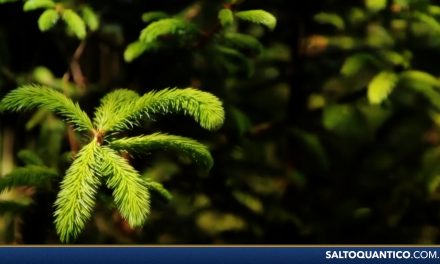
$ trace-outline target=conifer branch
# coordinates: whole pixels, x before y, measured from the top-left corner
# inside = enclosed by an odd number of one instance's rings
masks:
[[[115,126],[123,121],[136,103],[139,96],[136,92],[130,90],[124,89],[119,89],[107,94],[101,100],[101,105],[96,109],[95,113],[94,124],[96,128],[103,132],[109,131],[113,130]]]
[[[145,51],[150,51],[158,49],[160,46],[157,42],[147,43],[145,43],[141,41],[136,41],[129,44],[124,52],[123,57],[124,55],[124,60],[127,62],[131,62],[135,59],[142,55]]]
[[[142,14],[142,21],[146,23],[149,23],[158,20],[163,19],[169,17],[169,14],[166,13],[162,11],[151,11]]]
[[[147,153],[150,151],[159,149],[170,150],[182,153],[193,159],[197,163],[208,169],[212,168],[213,162],[211,154],[206,146],[192,139],[184,137],[159,133],[153,133],[155,134],[119,139],[115,140],[110,143],[110,147],[119,150],[126,150],[126,151],[138,154]]]
[[[49,30],[50,29],[55,26],[55,25],[58,21],[60,17],[57,11],[53,9],[47,9],[49,10],[45,10],[40,16],[38,20],[38,26],[40,30],[40,31],[44,32]]]
[[[218,18],[222,26],[223,27],[227,27],[233,24],[234,20],[234,18],[232,10],[228,8],[223,8],[225,9],[221,9],[218,14]]]
[[[224,110],[221,101],[215,96],[209,93],[190,88],[184,89],[164,89],[160,91],[153,91],[143,95],[143,96],[138,99],[135,106],[127,110],[125,117],[115,126],[115,131],[119,131],[130,127],[137,122],[143,117],[155,114],[182,113],[195,119],[203,128],[211,130],[217,129],[223,124],[224,118]]]
[[[43,8],[46,9],[53,8],[55,7],[55,3],[53,1],[49,0],[29,0],[25,2],[23,6],[23,11],[30,11]]]
[[[154,181],[148,178],[146,180],[146,185],[148,188],[148,189],[156,192],[166,199],[168,201],[170,201],[172,198],[173,197],[171,193],[167,190],[165,188],[161,183],[157,182]]]
[[[64,9],[62,13],[62,18],[66,24],[69,29],[75,34],[77,38],[83,40],[86,36],[86,25],[80,16],[74,11],[70,9]]]
[[[270,13],[264,10],[245,10],[247,11],[242,11],[235,13],[235,16],[240,19],[246,21],[254,23],[261,24],[267,27],[271,30],[274,30],[276,26],[277,22],[277,20],[275,16],[274,16]]]
[[[0,179],[0,193],[8,190],[14,187],[23,186],[37,186],[35,187],[45,186],[49,183],[52,178],[58,176],[55,170],[42,166],[28,165],[30,166],[16,168],[10,173],[1,178]]]
[[[223,43],[227,46],[238,49],[238,50],[247,51],[257,55],[263,52],[263,45],[256,38],[249,35],[237,33],[233,33],[231,32],[229,33],[225,33],[223,37]]]
[[[191,24],[184,20],[176,18],[164,18],[166,19],[161,19],[150,24],[146,28],[142,30],[140,35],[139,40],[147,44],[151,43],[157,40],[161,36],[170,34],[175,35],[182,35],[189,32],[192,29]]]
[[[95,31],[99,28],[100,24],[99,16],[97,15],[93,9],[89,6],[83,6],[82,10],[82,17],[85,23],[91,31]]]
[[[12,91],[3,98],[0,102],[0,112],[9,111],[14,111],[16,112],[24,110],[29,110],[38,107],[43,107],[59,114],[69,122],[73,124],[78,131],[90,131],[94,129],[91,121],[85,112],[82,111],[77,103],[75,103],[64,95],[57,91],[48,87],[39,85],[24,85]]]
[[[22,150],[18,152],[17,157],[26,165],[32,165],[43,166],[44,164],[43,160],[35,153],[29,150]]]
[[[57,232],[62,242],[68,242],[73,238],[77,237],[84,227],[87,220],[91,217],[91,213],[95,203],[95,196],[100,182],[98,176],[102,174],[97,168],[99,160],[97,154],[99,150],[99,145],[95,139],[87,145],[83,147],[66,173],[55,203],[56,208],[55,215],[55,223]]]
[[[145,221],[150,211],[150,196],[145,183],[139,174],[124,158],[117,154],[117,152],[105,146],[102,146],[99,151],[101,160],[100,163],[100,169],[102,173],[107,179],[106,185],[113,190],[113,195],[116,204],[122,216],[127,220],[131,227],[137,227],[142,225]]]

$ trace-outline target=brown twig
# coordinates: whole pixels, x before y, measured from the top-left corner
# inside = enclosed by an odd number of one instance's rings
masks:
[[[86,86],[85,78],[82,72],[81,66],[79,61],[85,49],[86,44],[86,40],[82,41],[81,42],[75,51],[72,57],[70,64],[70,69],[72,76],[73,80],[83,94]]]
[[[70,147],[73,154],[74,156],[79,150],[79,144],[77,141],[73,127],[70,125],[68,125],[67,128],[67,135]],[[67,92],[67,87],[70,77],[70,76],[69,72],[66,72],[63,76],[62,78],[63,82],[63,92],[66,96]]]
[[[86,84],[85,83],[85,78],[82,72],[80,63],[80,59],[85,49],[86,43],[84,39],[78,46],[74,52],[71,60],[69,66],[69,68],[63,76],[63,92],[66,96],[68,93],[67,89],[70,76],[78,88],[80,93],[83,94],[85,91]],[[79,151],[80,146],[77,140],[73,127],[70,125],[68,125],[67,130],[67,135],[69,143],[71,150],[74,155]]]

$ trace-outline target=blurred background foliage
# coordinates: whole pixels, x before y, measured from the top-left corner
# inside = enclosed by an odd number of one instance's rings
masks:
[[[218,44],[217,13],[226,1],[161,1],[115,0],[110,3],[103,1],[70,1],[72,5],[88,4],[99,16],[100,25],[81,42],[59,24],[45,34],[39,31],[37,21],[41,12],[23,12],[22,1],[0,0],[0,72],[0,97],[24,82],[40,82],[61,90],[78,101],[90,113],[105,93],[117,87],[126,87],[143,93],[153,89],[194,86],[217,95],[224,103],[227,118],[223,128],[214,133],[204,131],[187,118],[176,116],[146,124],[140,131],[159,131],[196,138],[210,146],[215,162],[211,172],[204,172],[189,161],[173,153],[157,152],[146,162],[134,161],[134,165],[148,177],[163,184],[173,196],[171,201],[153,193],[152,215],[143,229],[131,230],[114,208],[108,196],[100,195],[95,214],[76,243],[213,244],[395,243],[438,243],[440,235],[440,78],[440,2],[432,0],[323,0],[319,1],[255,0],[241,1],[238,10],[264,9],[278,17],[277,27],[272,31],[260,25],[245,23],[234,24],[230,32],[240,32],[259,40],[262,47],[240,51],[239,55]],[[28,165],[42,165],[49,170],[56,169],[59,175],[33,188],[17,188],[1,195],[1,243],[59,243],[52,224],[53,204],[60,180],[71,159],[72,147],[70,129],[48,112],[42,110],[30,113],[2,115],[0,135],[1,157],[0,171],[3,176]],[[141,52],[127,61],[126,48],[138,39],[140,32],[147,25],[142,21],[143,13],[159,10],[168,14],[182,14],[209,36],[195,46],[192,38],[171,38],[160,48]],[[84,79],[74,78],[75,67],[79,67]],[[81,56],[74,55],[83,42]]]

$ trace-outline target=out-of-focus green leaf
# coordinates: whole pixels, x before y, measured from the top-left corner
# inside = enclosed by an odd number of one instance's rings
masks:
[[[233,192],[234,197],[242,204],[248,208],[252,211],[257,214],[262,214],[264,211],[263,202],[262,204],[261,200],[254,196],[243,192],[238,191],[234,191],[236,192]]]
[[[313,93],[312,95],[311,93],[308,99],[308,109],[310,110],[314,110],[323,108],[326,104],[326,97],[320,94]]]
[[[426,72],[414,70],[409,70],[401,73],[401,77],[402,83],[419,83],[431,86],[438,88],[440,88],[440,80],[434,76]]]
[[[346,36],[334,36],[336,37],[332,37],[328,38],[328,45],[339,49],[348,50],[354,49],[357,46],[358,42],[357,40],[352,37]]]
[[[99,17],[96,13],[92,8],[88,6],[84,6],[81,11],[82,11],[82,17],[85,23],[89,28],[92,31],[96,31],[99,27],[100,22]]]
[[[145,181],[145,183],[148,189],[153,191],[159,194],[164,198],[169,201],[173,198],[172,194],[166,189],[165,188],[161,183],[153,181],[154,180],[149,179]]]
[[[64,11],[63,9],[62,17],[64,21],[67,25],[70,30],[75,34],[77,38],[82,39],[86,38],[86,26],[82,18],[74,11],[70,9],[65,9]]]
[[[224,46],[219,45],[214,48],[227,59],[224,61],[226,62],[225,66],[228,67],[230,62],[232,62],[231,66],[236,66],[235,64],[242,66],[245,70],[248,77],[252,76],[255,70],[254,66],[246,56],[239,51],[235,49]]]
[[[440,175],[437,175],[433,177],[432,178],[428,183],[428,189],[430,193],[435,193],[439,191],[440,189]]]
[[[163,19],[168,17],[170,16],[166,13],[161,11],[150,11],[152,12],[147,12],[142,14],[142,21],[146,23],[149,23],[158,20]]]
[[[380,49],[387,48],[394,46],[395,42],[394,38],[391,36],[387,29],[382,26],[378,24],[372,24],[368,26],[367,31],[367,42],[369,46]]]
[[[424,13],[416,11],[415,13],[414,11],[414,17],[420,21],[424,23],[425,26],[430,32],[438,34],[440,33],[440,23],[433,17]]]
[[[308,132],[300,130],[301,129],[292,129],[291,131],[293,135],[299,139],[305,146],[308,152],[310,152],[316,159],[320,166],[326,169],[328,168],[330,164],[329,161],[328,156],[325,149],[322,144],[318,136]]]
[[[264,25],[268,27],[270,30],[274,30],[276,26],[277,22],[277,20],[275,16],[268,12],[264,10],[245,10],[247,11],[242,11],[235,13],[236,17],[242,20],[251,22]]]
[[[410,89],[416,91],[416,92],[421,94],[438,110],[440,110],[440,93],[432,86],[425,83],[417,82],[407,82],[409,83],[405,83],[405,86]]]
[[[246,184],[251,190],[259,195],[264,196],[268,195],[275,196],[282,196],[285,189],[285,180],[286,180],[285,176],[279,177],[266,177],[268,176],[263,174],[258,176],[253,175],[247,176],[243,175]],[[265,208],[268,210],[270,208]]]
[[[314,16],[314,20],[322,24],[329,24],[335,27],[339,30],[344,30],[345,28],[345,23],[343,19],[337,14],[333,13],[329,13],[321,12],[323,13],[319,13]]]
[[[370,103],[373,104],[379,104],[383,102],[389,95],[393,90],[398,80],[398,76],[394,72],[384,71],[378,74],[373,78],[368,86],[368,91],[367,95]]]
[[[359,109],[362,113],[365,118],[367,124],[370,132],[373,133],[378,129],[391,117],[393,113],[391,109],[382,107],[378,107],[375,105],[368,104],[364,104],[360,106],[359,105]]]
[[[174,163],[166,161],[159,161],[161,162],[156,162],[151,165],[143,174],[143,179],[144,177],[146,181],[151,180],[158,182],[163,182],[169,180],[174,175],[179,172],[179,167]]]
[[[218,14],[218,19],[219,19],[222,26],[225,27],[229,26],[233,24],[234,20],[233,12],[229,9],[221,9]]]
[[[354,106],[347,104],[333,104],[335,105],[330,105],[324,108],[322,119],[323,125],[326,129],[342,136],[360,138],[364,138],[365,128],[365,122],[364,118],[358,110]]]
[[[237,108],[231,106],[228,111],[231,115],[236,125],[239,135],[242,136],[251,129],[252,125],[252,124],[249,118],[244,112]]]
[[[24,11],[30,11],[42,8],[47,9],[52,8],[56,5],[55,4],[53,1],[49,0],[29,0],[24,3],[23,8]]]
[[[409,70],[401,73],[400,78],[400,85],[401,85],[423,95],[427,99],[430,101],[433,106],[440,110],[440,95],[439,91],[440,85],[439,79],[436,78],[430,74],[422,71]]]
[[[383,51],[378,52],[378,55],[385,61],[393,66],[401,66],[406,69],[410,66],[410,62],[409,60],[412,56],[408,53],[401,53],[393,51],[387,50]]]
[[[128,45],[125,51],[124,52],[124,59],[126,62],[130,62],[142,55],[147,48],[147,45],[139,40]]]
[[[20,160],[26,165],[33,165],[42,166],[45,164],[37,154],[30,150],[20,150],[17,155]]]
[[[33,129],[35,127],[40,124],[44,122],[44,121],[50,113],[48,110],[44,109],[40,109],[36,111],[28,121],[26,124],[26,129],[29,130]]]
[[[359,53],[349,57],[345,60],[343,65],[341,69],[341,74],[347,77],[350,77],[355,75],[361,71],[366,65],[372,64],[376,66],[380,66],[380,62],[373,56],[367,53]]]
[[[348,19],[350,23],[349,22],[350,26],[352,23],[353,25],[358,24],[364,22],[367,18],[367,17],[364,10],[360,8],[355,8],[352,8],[349,13]]]
[[[429,13],[433,15],[438,16],[440,15],[440,6],[434,5],[429,5],[428,9]]]
[[[251,36],[243,34],[237,33],[226,33],[223,40],[224,44],[230,47],[238,49],[244,52],[248,51],[254,54],[259,54],[262,52],[263,48],[262,44],[255,38]]]
[[[48,68],[41,66],[35,68],[32,74],[34,79],[38,82],[44,84],[50,85],[54,80],[54,75]]]
[[[375,12],[380,11],[386,8],[387,2],[387,0],[365,0],[365,4],[367,8],[371,11]]]
[[[221,233],[227,231],[235,231],[244,229],[246,226],[246,222],[240,217],[236,215],[229,213],[223,213],[211,211],[206,211],[199,214],[197,218],[197,224],[199,228],[206,232],[210,234],[216,234]]]
[[[192,24],[182,19],[174,18],[164,18],[166,19],[161,19],[150,24],[142,30],[140,35],[139,40],[147,44],[151,43],[155,41],[160,37],[166,35],[184,35],[190,33],[193,29]]]
[[[40,31],[44,32],[49,30],[50,29],[56,24],[59,19],[59,15],[58,12],[52,9],[51,9],[44,11],[40,16],[38,20],[38,24]]]

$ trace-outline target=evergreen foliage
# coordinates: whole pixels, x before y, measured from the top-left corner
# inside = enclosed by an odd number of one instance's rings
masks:
[[[272,14],[264,10],[245,10],[247,11],[242,11],[235,13],[236,17],[242,20],[247,21],[254,23],[261,24],[267,27],[271,30],[275,30],[277,20],[276,19]]]
[[[155,51],[167,46],[166,41],[161,41],[161,37],[172,36],[181,47],[186,47],[192,49],[202,46],[200,50],[195,50],[195,54],[208,51],[213,50],[224,55],[219,57],[219,61],[227,70],[234,71],[232,65],[239,61],[240,66],[245,68],[248,77],[253,74],[252,64],[246,54],[250,52],[252,56],[260,54],[262,49],[262,45],[253,35],[236,32],[232,27],[236,21],[235,17],[242,20],[263,25],[272,30],[276,27],[276,18],[270,13],[264,10],[233,11],[230,7],[218,10],[218,18],[221,28],[215,28],[211,31],[207,30],[196,24],[178,15],[170,17],[167,13],[152,11],[154,12],[143,13],[142,20],[150,24],[141,31],[138,41],[133,42],[128,45],[124,53],[124,58],[126,62],[131,62],[147,51]]]
[[[83,17],[84,22],[92,32],[98,30],[100,23],[99,17],[95,12],[90,6],[85,6],[81,9],[82,15],[82,19]]]
[[[44,163],[38,155],[33,152],[29,150],[22,150],[17,153],[18,158],[26,165],[38,165],[36,166],[44,165]]]
[[[102,98],[100,106],[96,110],[94,121],[95,126],[101,130],[109,132],[113,130],[115,126],[124,121],[132,110],[131,110],[134,106],[139,97],[137,93],[133,91],[125,89],[118,89],[108,94]]]
[[[80,39],[84,39],[86,36],[86,26],[84,22],[80,16],[75,12],[74,11],[69,9],[65,9],[62,13],[62,17],[64,21],[67,25],[70,30]],[[97,27],[96,22],[92,22],[93,27]],[[90,23],[90,17],[88,17],[89,21]]]
[[[215,47],[215,50],[219,53],[223,55],[223,56],[226,60],[228,59],[233,60],[243,68],[246,73],[246,76],[249,77],[254,73],[254,68],[252,64],[244,54],[237,50],[226,46],[219,45]]]
[[[401,78],[405,84],[406,82],[415,83],[419,83],[434,87],[435,88],[439,88],[440,90],[440,80],[434,76],[426,72],[415,70],[409,70],[401,73]]]
[[[145,183],[142,179],[139,174],[123,157],[119,156],[117,152],[108,147],[103,146],[99,152],[101,159],[100,170],[107,179],[106,183],[109,188],[113,190],[113,196],[116,204],[123,217],[128,220],[128,223],[133,227],[137,227],[143,225],[150,211],[150,196]]]
[[[191,88],[181,89],[174,89],[165,89],[155,92],[151,92],[147,93],[138,99],[133,107],[131,107],[122,113],[126,117],[122,120],[118,120],[118,121],[114,128],[117,131],[132,125],[144,116],[149,116],[155,114],[178,113],[182,113],[191,117],[196,121],[204,128],[210,130],[216,130],[224,123],[224,112],[221,101],[214,95]]]
[[[94,129],[91,121],[85,112],[81,110],[78,104],[76,104],[71,100],[59,92],[49,87],[37,85],[25,85],[14,90],[1,100],[0,111],[6,111],[6,110],[18,112],[19,111],[31,110],[32,108],[41,107],[51,110],[59,114],[69,122],[70,122],[80,131],[90,131]]]
[[[160,149],[171,150],[181,152],[185,154],[204,167],[209,169],[213,166],[213,161],[207,147],[194,140],[184,137],[157,133],[149,135],[118,139],[111,142],[109,146],[117,150],[124,150],[129,152],[141,154],[144,153],[149,153],[149,151]]]
[[[225,33],[224,36],[224,44],[229,47],[234,48],[243,52],[244,53],[248,52],[249,53],[257,55],[261,54],[261,53],[263,49],[263,45],[254,37],[245,34],[237,33],[229,32],[231,33]]]
[[[234,21],[234,16],[232,10],[228,9],[221,9],[218,14],[218,17],[222,26],[225,27],[232,25]]]
[[[0,178],[0,192],[6,191],[14,187],[24,186],[43,187],[48,186],[50,182],[57,174],[54,170],[43,166],[33,165],[29,165],[25,167],[20,167],[15,169],[10,173]]]
[[[380,64],[375,57],[367,53],[360,53],[354,55],[347,58],[341,68],[341,74],[347,77],[355,76],[358,73],[368,64]]]
[[[387,4],[387,0],[365,0],[366,7],[372,11],[376,12],[385,9]]]
[[[142,14],[142,21],[146,23],[150,23],[157,20],[163,19],[168,17],[170,16],[166,13],[161,11],[153,11],[149,12]]]
[[[27,12],[40,9],[44,9],[38,20],[38,26],[41,32],[47,31],[53,28],[60,18],[65,22],[69,31],[73,33],[78,39],[84,39],[86,36],[86,26],[92,31],[96,31],[99,26],[99,17],[91,7],[87,5],[81,6],[80,10],[82,17],[78,14],[76,10],[71,9],[69,3],[56,3],[50,0],[26,0],[23,5],[23,11]]]
[[[181,19],[173,18],[164,18],[166,19],[161,19],[150,24],[146,28],[142,30],[140,35],[139,40],[146,44],[150,44],[158,39],[159,37],[170,34],[173,35],[182,35],[190,33],[189,31],[192,29],[191,25],[187,22]]]
[[[45,10],[41,15],[38,20],[38,26],[39,28],[42,32],[47,31],[53,27],[57,22],[59,19],[59,15],[57,11],[50,9],[49,10]]]
[[[147,185],[140,175],[118,152],[127,151],[137,153],[145,153],[154,149],[170,149],[182,152],[210,170],[213,162],[207,147],[194,140],[182,137],[157,133],[138,137],[117,139],[106,136],[110,133],[120,132],[138,124],[143,117],[155,114],[182,113],[191,116],[206,129],[215,129],[220,127],[224,120],[224,110],[218,98],[208,93],[191,88],[183,89],[167,89],[150,92],[140,96],[135,92],[127,89],[118,89],[103,97],[92,122],[84,111],[63,94],[51,88],[38,85],[25,85],[12,91],[0,101],[0,111],[15,111],[28,110],[35,107],[43,107],[59,114],[80,131],[93,134],[93,140],[79,151],[64,178],[56,202],[55,221],[57,232],[63,242],[68,242],[78,236],[91,216],[95,202],[97,190],[101,181],[105,180],[108,187],[113,190],[113,197],[119,211],[133,228],[143,225],[150,211],[150,196],[148,190],[148,185],[169,199],[170,195],[157,184],[151,183]],[[0,185],[0,190],[19,185],[37,185],[51,175],[48,170],[33,166],[15,170],[15,174],[4,178]],[[36,164],[36,158],[27,159]]]
[[[6,113],[0,117],[0,189],[4,191],[0,205],[0,244],[57,243],[60,236],[64,242],[94,244],[122,243],[127,244],[209,244],[378,243],[437,244],[440,240],[440,111],[440,71],[436,62],[440,59],[440,7],[437,0],[368,0],[356,1],[326,0],[313,2],[224,0],[220,1],[153,1],[133,0],[95,1],[0,0],[0,100],[5,96],[1,107],[5,112],[26,110],[27,114]],[[204,128],[213,129],[226,122],[220,131],[202,131],[191,119]],[[221,98],[222,104],[210,97],[211,93]],[[210,169],[208,176],[199,167]],[[189,89],[177,89],[172,87],[198,87]],[[115,90],[109,87],[128,87]]]
[[[55,202],[56,210],[54,215],[56,228],[61,241],[68,242],[73,238],[77,237],[84,227],[86,223],[90,218],[95,204],[96,193],[100,183],[100,179],[103,173],[100,169],[99,164],[99,144],[95,138],[90,143],[83,147],[81,151],[76,155],[75,159],[70,167],[66,172],[66,174],[61,184],[61,189]]]
[[[53,1],[49,0],[29,0],[25,2],[23,6],[23,11],[30,11],[43,8],[46,9],[55,7],[55,3]]]
[[[137,41],[129,44],[124,52],[124,59],[126,62],[130,62],[132,61],[141,55],[147,50],[149,49],[147,48],[155,45],[148,45],[140,41]]]
[[[373,78],[368,87],[368,98],[371,104],[378,104],[382,102],[383,100],[387,98],[394,88],[398,80],[398,76],[394,73],[385,71],[378,74],[378,75]]]
[[[172,200],[173,196],[172,195],[161,183],[150,180],[152,179],[146,178],[145,184],[149,190],[156,192],[166,199],[167,200]]]
[[[338,29],[339,30],[344,30],[345,28],[345,23],[344,21],[339,15],[331,13],[327,13],[321,12],[323,13],[316,14],[314,17],[315,21],[316,21],[323,24],[328,24],[332,25]]]
[[[177,213],[188,208],[180,205],[182,193],[178,190],[174,196],[164,186],[168,186],[167,177],[181,170],[173,162],[165,162],[168,152],[182,155],[187,173],[192,177],[200,177],[186,161],[192,161],[206,170],[212,170],[214,162],[208,146],[224,151],[222,144],[233,141],[228,134],[230,127],[211,138],[203,138],[207,145],[186,137],[149,131],[152,122],[142,123],[146,120],[153,121],[165,115],[183,115],[192,119],[203,128],[212,131],[219,129],[225,121],[223,102],[213,93],[222,95],[233,104],[238,95],[225,96],[226,91],[259,70],[255,83],[269,80],[265,75],[279,75],[276,69],[269,67],[274,61],[281,62],[280,53],[263,53],[262,35],[271,33],[262,29],[261,25],[273,30],[277,22],[273,15],[263,10],[240,10],[243,0],[225,1],[222,5],[200,2],[174,14],[152,8],[140,17],[146,25],[141,31],[138,39],[127,46],[123,54],[124,61],[130,62],[147,52],[160,52],[165,49],[172,54],[176,51],[189,54],[190,60],[181,62],[188,71],[186,80],[171,80],[173,86],[213,86],[209,92],[196,88],[167,88],[162,90],[142,91],[133,80],[128,89],[104,90],[130,74],[130,70],[122,74],[119,52],[125,43],[129,24],[136,21],[129,16],[118,21],[111,8],[105,8],[98,2],[35,0],[0,0],[0,3],[15,2],[19,11],[30,12],[29,18],[40,15],[36,24],[41,32],[54,31],[26,46],[35,48],[35,56],[29,60],[30,67],[21,73],[10,70],[4,55],[0,59],[0,113],[37,110],[29,116],[25,115],[17,119],[6,116],[6,122],[17,122],[17,149],[26,148],[15,155],[19,160],[19,168],[12,162],[13,170],[0,178],[0,192],[12,190],[19,192],[25,198],[0,202],[0,213],[28,214],[53,212],[55,230],[47,233],[53,241],[57,234],[62,243],[74,243],[89,223],[94,223],[105,236],[111,236],[99,221],[110,209],[115,211],[108,223],[119,224],[126,230],[141,227],[149,218],[151,206],[156,204],[149,192],[158,194],[166,200],[176,197]],[[238,126],[240,139],[252,133],[254,124],[245,112],[229,104],[231,123]],[[194,217],[198,217],[200,206],[211,206],[211,198],[201,193],[197,182],[194,186]],[[241,190],[238,200],[241,204],[260,212],[259,199]],[[145,165],[136,159],[165,150]],[[3,32],[2,26],[0,37],[1,49],[10,31]],[[207,82],[203,76],[212,71],[214,82]],[[240,20],[259,25],[240,27]],[[41,49],[51,50],[51,55],[37,52]],[[237,158],[240,154],[228,154],[228,160]],[[93,102],[97,95],[101,96],[100,105]],[[96,77],[89,73],[100,67]],[[257,63],[267,64],[261,68],[256,68]],[[30,117],[22,125],[21,118]],[[4,131],[2,126],[0,135],[2,141]],[[229,80],[224,71],[232,74]],[[25,212],[31,203],[33,209]],[[191,75],[199,70],[200,76]],[[58,58],[59,54],[65,54],[65,58]],[[87,238],[90,234],[83,234],[81,238]],[[170,71],[176,65],[169,64]],[[162,167],[156,164],[168,163]]]

